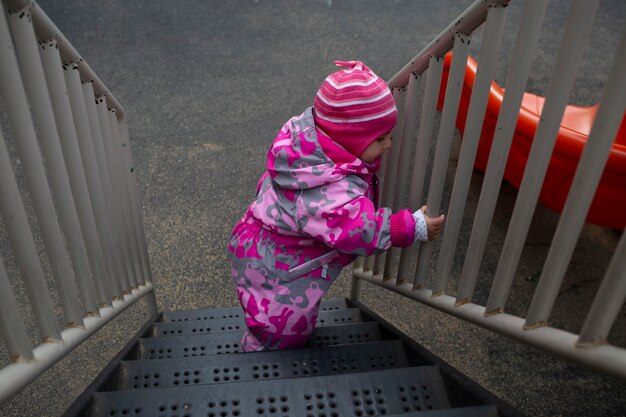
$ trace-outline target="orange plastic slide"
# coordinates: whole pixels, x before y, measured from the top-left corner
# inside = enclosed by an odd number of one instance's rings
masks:
[[[554,149],[546,175],[539,199],[547,207],[558,212],[562,211],[580,157],[593,123],[598,106],[584,107],[569,105],[565,110]],[[623,118],[620,128],[616,137],[586,220],[591,223],[622,231],[626,225],[626,118]],[[539,121],[545,98],[525,92],[523,99],[505,171],[504,178],[517,188],[520,186],[534,135]],[[474,167],[484,172],[487,166],[489,153],[499,112],[503,99],[504,89],[492,81],[486,113]],[[456,126],[463,135],[473,85],[476,74],[477,64],[475,60],[469,57],[466,69]],[[452,55],[448,53],[445,58],[444,69],[438,104],[438,109],[442,108]]]

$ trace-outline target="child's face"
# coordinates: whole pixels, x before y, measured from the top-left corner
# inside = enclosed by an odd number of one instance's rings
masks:
[[[389,133],[374,140],[364,151],[359,158],[363,161],[370,163],[374,162],[377,158],[383,154],[386,150],[391,148],[392,144],[392,140],[391,131]]]

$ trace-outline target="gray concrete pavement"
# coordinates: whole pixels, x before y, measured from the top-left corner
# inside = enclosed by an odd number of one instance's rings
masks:
[[[159,306],[162,311],[237,304],[230,281],[225,248],[230,231],[253,197],[256,182],[263,169],[268,146],[283,122],[309,105],[326,74],[334,70],[334,59],[359,59],[388,79],[472,2],[468,1],[281,0],[185,1],[121,1],[40,0],[41,5],[123,105],[127,113]],[[432,351],[529,416],[626,416],[625,385],[553,358],[390,293],[365,285],[362,300]],[[67,358],[0,411],[5,416],[59,416],[146,318],[141,308],[133,308],[89,343]],[[606,263],[619,235],[590,225],[586,227],[562,291],[566,299],[555,311],[555,324],[576,331],[588,305],[589,294],[599,285],[591,270]],[[597,102],[614,48],[626,20],[626,1],[602,1],[571,101],[586,106]],[[539,206],[513,289],[520,300],[509,307],[512,312],[524,313],[558,216]],[[569,2],[555,1],[550,5],[528,87],[530,92],[545,94]],[[476,298],[484,302],[516,194],[513,188],[504,183]],[[503,84],[522,4],[514,0],[509,9],[497,80]],[[345,271],[329,295],[346,296],[349,292],[349,271]],[[475,173],[467,207],[475,207],[480,189],[481,173]],[[626,346],[624,311],[611,340]],[[467,243],[472,220],[467,218],[459,247]],[[458,254],[453,274],[458,276],[463,256]],[[83,358],[88,351],[96,355],[92,362]],[[472,54],[478,55],[475,41]]]

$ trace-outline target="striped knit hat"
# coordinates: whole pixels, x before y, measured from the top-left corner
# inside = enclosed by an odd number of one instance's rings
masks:
[[[319,89],[313,105],[316,125],[352,154],[359,157],[371,142],[391,131],[397,121],[397,111],[393,97],[385,81],[381,79],[360,61],[335,61],[336,65],[342,67],[349,67],[331,74],[327,77]]]

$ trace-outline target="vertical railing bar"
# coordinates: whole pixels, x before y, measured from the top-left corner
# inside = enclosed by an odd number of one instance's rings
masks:
[[[420,118],[419,129],[412,175],[411,174],[409,197],[409,208],[414,211],[420,208],[425,180],[431,145],[433,128],[435,120],[436,110],[440,87],[444,61],[443,57],[431,56],[429,62],[428,72],[425,80],[422,76],[422,83],[426,82],[424,96]],[[401,252],[398,273],[398,277],[405,277],[409,275],[410,264],[416,259],[418,252],[420,243],[416,242],[410,247],[405,249]]]
[[[510,63],[503,101],[497,121],[492,145],[466,254],[457,294],[457,299],[459,303],[469,302],[474,291],[490,228],[513,136],[534,53],[547,6],[547,0],[538,0],[525,3],[522,17],[517,38]]]
[[[115,271],[113,247],[110,231],[105,199],[99,175],[98,166],[85,102],[77,66],[73,63],[65,66],[64,73],[69,100],[74,122],[85,177],[87,185],[90,204],[93,211],[92,215],[95,223],[105,270],[103,275],[95,281],[96,292],[100,307],[111,305],[111,301],[114,296],[113,291],[114,287],[112,282]]]
[[[119,162],[115,157],[112,144],[110,121],[104,97],[96,97],[95,102],[104,153],[104,161],[107,167],[110,185],[110,194],[112,198],[110,206],[113,211],[114,224],[111,226],[116,230],[118,241],[120,257],[126,273],[122,275],[120,282],[123,295],[129,293],[131,288],[136,288],[135,272],[131,260],[132,254],[130,248],[129,236],[127,232],[125,216],[122,209],[122,204],[123,197],[120,183],[119,182]]]
[[[75,130],[61,62],[57,47],[56,39],[42,43],[41,56],[57,126],[70,186],[74,201],[81,240],[86,244],[84,248],[92,275],[88,276],[80,272],[81,268],[77,267],[76,280],[86,314],[95,315],[99,314],[98,303],[94,284],[94,280],[100,280],[104,272],[104,266],[101,259],[100,247],[95,230],[95,224],[92,215],[92,209],[89,200],[87,186],[84,179],[84,171],[78,147],[77,139]]]
[[[556,139],[566,104],[583,51],[584,40],[590,29],[598,4],[598,0],[577,0],[572,3],[561,44],[556,60],[541,117],[535,133],[522,181],[499,261],[486,309],[486,314],[492,314],[500,311],[504,308],[527,235]]]
[[[112,121],[114,128],[117,133],[119,155],[123,168],[122,174],[125,182],[128,200],[128,208],[131,221],[133,235],[138,257],[137,261],[140,272],[138,284],[143,285],[150,280],[150,271],[149,264],[142,225],[143,221],[138,201],[137,186],[135,182],[133,160],[131,153],[131,149],[125,122],[120,126],[120,120],[118,120],[116,111],[114,109]]]
[[[395,192],[393,198],[392,209],[394,213],[401,209],[402,199],[406,192],[406,188],[409,177],[410,160],[414,144],[414,139],[416,127],[421,81],[421,75],[412,74],[408,83],[405,101],[401,139],[397,145],[400,147],[398,164],[399,168],[395,186]],[[392,247],[387,253],[383,276],[387,277],[391,275],[397,249]],[[396,281],[398,285],[404,281],[398,278],[405,276],[397,275]]]
[[[132,156],[128,128],[127,124],[124,122],[118,124],[120,134],[120,138],[122,142],[122,153],[124,154],[127,166],[127,179],[129,187],[131,200],[131,206],[133,210],[134,223],[142,261],[143,265],[143,269],[146,276],[143,278],[145,282],[153,282],[152,273],[150,265],[144,228],[142,210],[139,199],[139,194],[137,186],[137,182],[135,176],[134,162]]]
[[[391,152],[387,152],[385,160],[383,177],[381,182],[382,186],[382,198],[379,207],[388,207],[392,205],[397,172],[397,163],[400,152],[400,146],[395,146],[392,144]],[[393,89],[393,95],[397,110],[397,122],[392,131],[392,138],[401,138],[402,133],[406,87]],[[374,276],[384,273],[384,265],[386,257],[386,253],[380,253],[375,256],[373,271]],[[383,276],[383,280],[389,279],[391,276]]]
[[[113,298],[123,299],[122,288],[122,283],[126,276],[126,270],[121,257],[120,238],[117,232],[117,225],[116,212],[114,206],[113,193],[111,185],[102,137],[102,133],[93,90],[91,83],[83,83],[81,87],[83,95],[83,104],[86,108],[93,144],[93,148],[95,152],[97,166],[103,194],[105,199],[104,203],[107,215],[107,221],[106,226],[110,232],[111,251],[115,267],[113,275],[110,280]]]
[[[359,270],[363,270],[365,260],[366,259],[362,257],[358,257],[352,264],[352,273],[350,289],[350,294],[349,298],[353,301],[358,301],[360,297],[361,287],[361,279],[357,277],[355,272]]]
[[[360,256],[353,262],[353,269],[362,269],[364,265],[365,258]]]
[[[597,344],[606,343],[610,331],[614,323],[616,318],[623,306],[626,298],[626,271],[626,230],[624,230],[608,268],[600,286],[581,330],[577,344],[581,345],[588,344]]]
[[[122,154],[122,144],[118,135],[120,135],[115,112],[108,108],[107,113],[109,119],[109,123],[111,138],[111,146],[112,154],[117,170],[117,181],[121,194],[120,198],[123,215],[126,228],[125,233],[128,237],[128,242],[132,256],[130,258],[133,269],[135,280],[132,284],[132,288],[137,288],[139,285],[144,283],[144,273],[142,269],[141,261],[136,232],[135,232],[132,209],[130,205],[131,200],[127,177],[127,167]]]
[[[4,198],[0,198],[0,212],[3,218],[6,232],[13,247],[15,257],[24,285],[25,291],[31,305],[39,331],[42,340],[60,340],[61,336],[56,323],[56,318],[37,251],[26,215],[2,133],[0,130],[0,194]],[[15,82],[14,78],[7,78],[4,63],[9,61],[2,59],[0,63],[0,93],[7,99],[11,99],[12,95],[5,95],[4,85],[7,80]],[[5,34],[9,34],[4,25],[4,16],[0,16],[0,45],[8,45],[5,41]],[[20,124],[27,126],[28,114],[24,114]],[[7,57],[6,51],[2,51],[4,57]]]
[[[447,288],[462,221],[475,159],[496,65],[506,16],[506,8],[502,6],[489,6],[483,37],[479,53],[480,58],[470,100],[465,129],[461,142],[460,154],[456,169],[450,204],[448,210],[442,243],[437,264],[433,289],[433,296],[441,295]]]
[[[624,31],[617,50],[592,127],[580,159],[551,245],[527,315],[526,326],[532,327],[547,322],[576,245],[612,147],[626,110],[626,31]]]
[[[21,159],[29,189],[31,198],[46,250],[66,322],[70,326],[83,324],[82,313],[71,280],[71,272],[65,249],[65,243],[57,219],[57,215],[46,177],[46,171],[41,157],[33,121],[29,118],[30,112],[26,94],[33,98],[30,104],[40,133],[56,134],[56,128],[52,114],[47,114],[51,109],[33,30],[27,14],[18,13],[9,16],[8,22],[11,26],[16,47],[20,49],[19,60],[11,50],[3,55],[3,61],[6,61],[5,78],[0,94],[6,99],[6,106],[16,138],[15,142]],[[42,150],[46,154],[52,185],[62,187],[62,174],[66,175],[62,158],[59,147],[58,139],[53,137],[41,140]],[[61,205],[61,220],[68,220],[71,201],[66,205]],[[19,70],[18,61],[26,79],[23,82]],[[37,88],[44,92],[40,97],[34,92]],[[59,195],[59,202],[64,195]],[[8,30],[5,36],[10,36]]]
[[[18,362],[32,360],[34,357],[31,343],[29,338],[10,284],[8,275],[4,266],[3,260],[0,257],[0,336],[5,343],[6,349],[11,362]]]
[[[455,125],[464,78],[467,61],[469,45],[471,38],[471,34],[458,33],[454,41],[453,56],[444,101],[440,126],[438,134],[432,171],[427,200],[427,215],[434,217],[438,216],[444,187],[450,152],[455,130]],[[418,262],[414,284],[414,288],[421,288],[427,280],[432,250],[432,241],[420,243]]]

